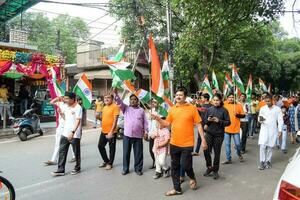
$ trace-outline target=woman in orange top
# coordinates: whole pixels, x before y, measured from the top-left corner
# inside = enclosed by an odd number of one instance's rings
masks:
[[[231,137],[233,137],[237,152],[240,162],[243,162],[243,158],[241,154],[240,135],[240,118],[244,118],[245,117],[245,113],[244,112],[241,104],[235,102],[234,99],[234,94],[229,94],[227,101],[228,103],[223,106],[228,110],[230,118],[231,124],[225,128],[225,137],[226,157],[227,160],[221,164],[230,164],[232,163],[231,158]]]

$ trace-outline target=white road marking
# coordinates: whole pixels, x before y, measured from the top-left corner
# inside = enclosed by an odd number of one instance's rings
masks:
[[[18,191],[25,190],[35,187],[39,186],[53,182],[57,181],[59,179],[52,178],[54,179],[51,179],[37,183],[30,185],[22,187],[15,189],[16,193]]]

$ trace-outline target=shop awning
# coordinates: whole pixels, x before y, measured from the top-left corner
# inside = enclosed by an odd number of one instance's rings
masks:
[[[0,22],[6,22],[16,16],[22,12],[23,12],[26,10],[41,1],[39,0],[1,0],[0,3]]]
[[[89,80],[98,79],[112,79],[110,72],[110,70],[108,69],[101,69],[99,70],[95,70],[82,72],[75,75],[74,78],[74,79],[78,79],[84,74],[86,75]]]
[[[143,77],[144,78],[149,79],[150,73],[150,69],[147,67],[141,66],[137,66],[136,69]]]
[[[87,78],[91,80],[96,79],[112,79],[112,77],[109,69],[96,69],[98,70],[87,71],[79,73],[74,76],[74,79],[79,79],[84,73],[87,77]],[[137,66],[136,69],[143,77],[143,78],[148,79],[150,74],[149,69],[148,67]]]

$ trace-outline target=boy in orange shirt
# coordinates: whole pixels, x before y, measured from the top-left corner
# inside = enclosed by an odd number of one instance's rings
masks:
[[[226,157],[226,161],[221,164],[230,164],[232,163],[231,150],[231,138],[233,137],[238,157],[239,157],[240,162],[243,162],[243,158],[241,154],[240,133],[240,118],[244,118],[245,116],[242,105],[234,101],[234,94],[229,94],[227,101],[228,103],[223,106],[228,110],[230,117],[231,125],[226,127],[225,130],[225,136],[224,141],[225,139]]]

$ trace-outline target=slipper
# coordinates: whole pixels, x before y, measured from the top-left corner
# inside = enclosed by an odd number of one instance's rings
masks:
[[[174,189],[172,190],[171,190],[165,193],[166,196],[173,196],[178,195],[182,195],[182,191],[178,191]]]
[[[197,189],[197,181],[195,180],[190,180],[189,186],[190,184],[190,189],[195,190]]]

